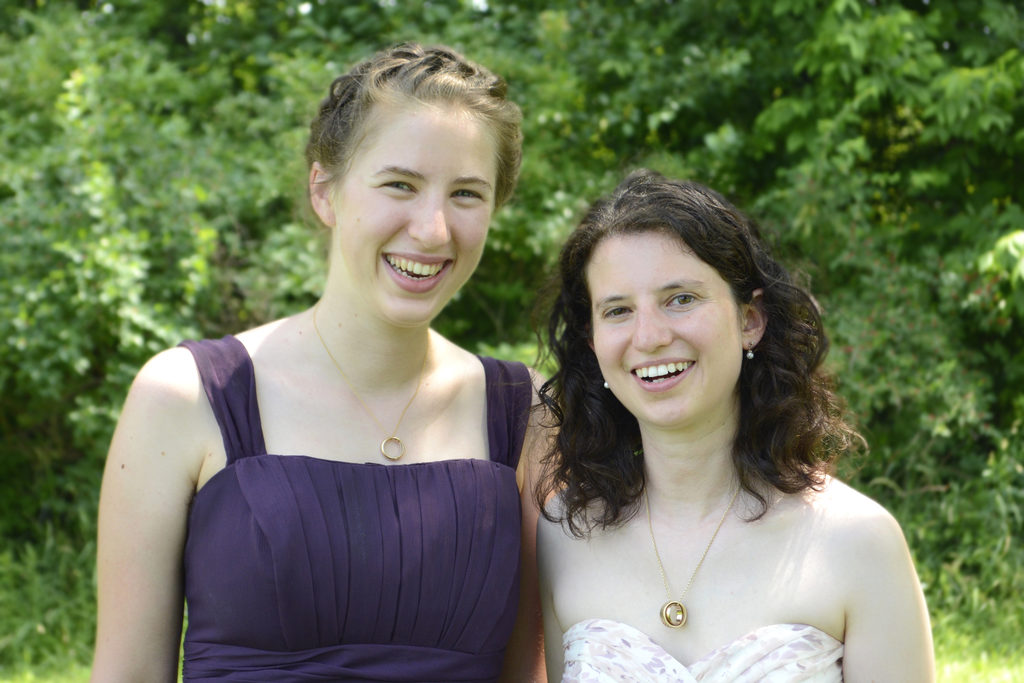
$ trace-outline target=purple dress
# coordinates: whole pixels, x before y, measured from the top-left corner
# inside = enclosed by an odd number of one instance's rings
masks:
[[[517,614],[521,510],[515,472],[532,395],[529,375],[524,365],[480,357],[485,369],[489,460],[459,459],[407,465],[354,464],[298,455],[266,454],[252,363],[243,345],[231,337],[184,344],[193,354],[225,443],[228,464],[196,494],[190,510],[184,560],[188,624],[184,645],[183,679],[187,681],[496,681]]]

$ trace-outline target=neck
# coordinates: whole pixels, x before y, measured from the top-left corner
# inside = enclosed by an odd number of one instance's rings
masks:
[[[348,313],[344,304],[334,306],[326,295],[308,313],[308,324],[316,347],[322,345],[313,324],[313,315],[323,343],[329,350],[355,389],[368,395],[379,393],[417,381],[430,362],[426,357],[431,345],[431,330],[427,326],[412,328],[395,327]],[[330,365],[330,360],[321,348],[319,352]]]
[[[689,510],[691,514],[701,517],[721,510],[722,501],[731,496],[737,485],[732,458],[732,448],[736,426],[730,421],[702,434],[654,433],[641,429],[644,451],[644,461],[647,492],[653,508],[669,505],[677,511]]]

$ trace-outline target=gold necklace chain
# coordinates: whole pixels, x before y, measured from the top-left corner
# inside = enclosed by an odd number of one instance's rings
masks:
[[[422,382],[427,355],[425,350],[416,387],[411,397],[403,409],[393,430],[380,444],[380,451],[383,456],[393,461],[399,460],[406,452],[406,448],[401,439],[396,436],[397,431],[400,426],[405,415],[418,393]],[[352,384],[325,342],[319,330],[317,322],[318,303],[314,306],[312,318],[314,329],[322,346],[330,359],[339,372],[351,392],[366,412],[383,432],[388,432],[376,416],[355,390]],[[389,454],[388,447],[392,444],[397,445],[398,450],[396,455]]]
[[[704,550],[683,591],[678,600],[673,600],[666,574],[654,535],[651,519],[649,496],[645,487],[644,492],[649,532],[663,583],[669,600],[661,606],[660,617],[663,624],[670,628],[681,628],[687,623],[687,611],[682,601],[690,588],[709,551],[734,504],[739,492],[739,487],[737,487],[710,540]]]

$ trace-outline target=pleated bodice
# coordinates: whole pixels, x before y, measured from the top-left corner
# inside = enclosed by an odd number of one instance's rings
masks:
[[[190,512],[184,561],[188,624],[185,642],[184,680],[288,680],[483,681],[496,679],[515,620],[518,596],[520,508],[515,472],[531,397],[529,376],[523,365],[485,358],[489,459],[460,459],[405,465],[347,463],[302,456],[265,453],[251,361],[239,341],[228,336],[222,340],[186,343],[196,360],[228,450],[228,464],[197,493]]]

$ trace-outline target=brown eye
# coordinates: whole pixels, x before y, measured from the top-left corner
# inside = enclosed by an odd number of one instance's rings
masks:
[[[626,314],[629,310],[624,307],[614,307],[612,308],[606,309],[602,316],[605,318],[612,318],[619,317]]]

